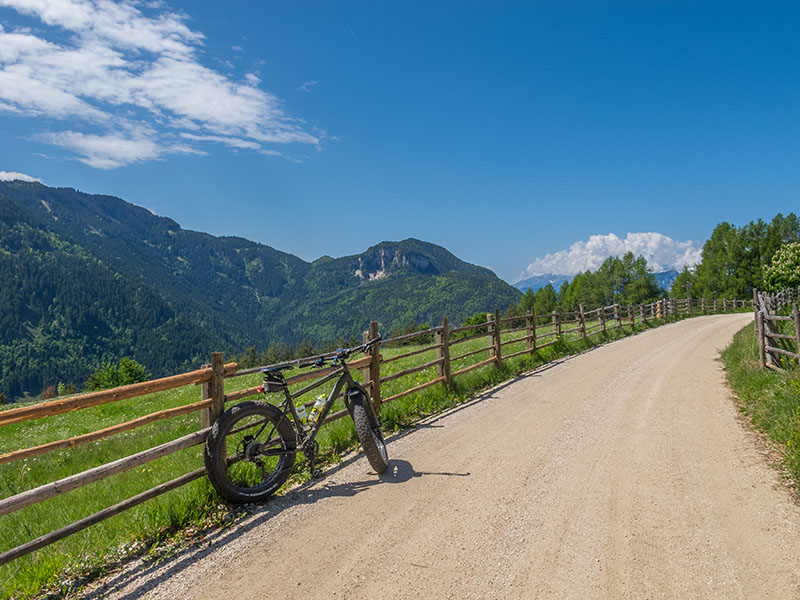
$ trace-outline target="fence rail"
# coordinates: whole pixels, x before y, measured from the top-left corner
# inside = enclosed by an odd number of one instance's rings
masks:
[[[798,310],[798,299],[800,299],[800,287],[785,289],[771,296],[765,292],[753,291],[754,323],[758,345],[760,365],[764,368],[779,370],[789,362],[780,357],[786,357],[800,364],[800,310]],[[791,316],[776,313],[789,309]],[[792,333],[786,332],[793,329]],[[784,328],[783,332],[778,330]]]
[[[573,333],[572,339],[587,339],[611,330],[681,314],[728,311],[752,305],[758,317],[758,299],[754,294],[754,301],[733,300],[669,299],[634,306],[610,305],[586,311],[582,305],[576,310],[502,317],[498,310],[487,314],[485,323],[450,328],[447,317],[440,326],[384,340],[365,357],[348,363],[352,370],[361,369],[365,385],[375,408],[435,385],[450,385],[455,378],[477,369],[549,347]],[[222,353],[212,353],[210,365],[194,371],[151,381],[0,412],[0,427],[96,406],[190,385],[200,385],[200,401],[159,411],[96,431],[2,454],[0,464],[11,462],[69,448],[129,431],[151,423],[201,410],[201,426],[199,430],[171,441],[0,500],[0,516],[4,515],[204,442],[213,423],[222,413],[226,404],[259,394],[256,386],[224,394],[224,380],[255,373],[262,367],[239,370],[237,363],[224,364]],[[201,477],[201,468],[161,484],[54,531],[0,554],[0,566]],[[435,368],[435,375],[431,380],[416,384],[387,397],[382,397],[381,385],[427,370]],[[392,373],[381,374],[381,366],[432,351],[435,359]],[[435,343],[384,359],[379,349],[425,337]],[[334,370],[328,367],[288,377],[286,383],[293,384],[329,376]],[[451,347],[482,338],[486,339],[486,346],[451,357]],[[485,352],[489,357],[453,371],[452,364]],[[365,341],[378,336],[378,323],[373,321],[364,333]],[[347,410],[341,410],[326,417],[328,423],[346,416]],[[525,344],[523,349],[504,355],[504,349],[513,344]],[[776,316],[765,313],[761,323],[773,323]],[[769,352],[788,351],[762,344]],[[794,322],[798,325],[796,303]]]

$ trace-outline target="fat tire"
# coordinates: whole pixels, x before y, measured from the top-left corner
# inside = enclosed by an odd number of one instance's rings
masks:
[[[279,489],[290,475],[295,461],[295,452],[297,445],[294,429],[278,408],[265,402],[257,401],[241,403],[224,412],[215,422],[206,440],[203,456],[206,470],[209,480],[220,496],[233,503],[261,502],[267,499]],[[284,449],[290,451],[274,459],[274,466],[269,467],[269,476],[256,485],[248,487],[242,486],[231,480],[229,473],[226,438],[235,429],[237,424],[250,417],[263,417],[268,421],[262,433],[268,436],[272,430],[272,440],[279,441]]]
[[[356,430],[357,436],[371,466],[376,473],[383,474],[389,467],[388,455],[378,420],[375,416],[372,408],[362,393],[350,397],[352,415]]]

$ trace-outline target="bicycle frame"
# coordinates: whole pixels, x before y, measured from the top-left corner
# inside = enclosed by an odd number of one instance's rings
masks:
[[[352,416],[348,394],[350,389],[354,388],[359,389],[367,399],[368,394],[362,385],[353,379],[346,364],[342,362],[335,371],[312,383],[293,394],[289,391],[288,386],[284,388],[284,400],[283,415],[291,414],[294,424],[294,428],[299,439],[299,446],[304,449],[308,446],[312,446],[315,439],[339,394],[345,387],[344,402],[346,407]],[[307,432],[296,410],[294,399],[302,396],[314,389],[338,377],[338,379],[311,428]]]

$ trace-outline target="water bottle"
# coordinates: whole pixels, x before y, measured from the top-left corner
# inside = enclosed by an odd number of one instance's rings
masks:
[[[309,423],[315,423],[317,420],[327,400],[326,396],[320,395],[316,397],[316,401],[308,418]]]
[[[296,412],[298,417],[302,423],[306,423],[308,419],[308,415],[307,410],[304,404],[296,405]]]

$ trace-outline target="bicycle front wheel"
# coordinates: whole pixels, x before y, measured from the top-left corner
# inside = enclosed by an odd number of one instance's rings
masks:
[[[367,398],[362,394],[350,396],[352,415],[358,438],[372,468],[379,474],[384,473],[388,468],[388,455],[379,422]]]
[[[205,444],[204,461],[209,480],[222,497],[234,503],[260,502],[265,500],[277,491],[290,475],[294,462],[297,443],[295,433],[291,425],[278,408],[265,402],[254,401],[241,403],[224,412],[214,424]]]

